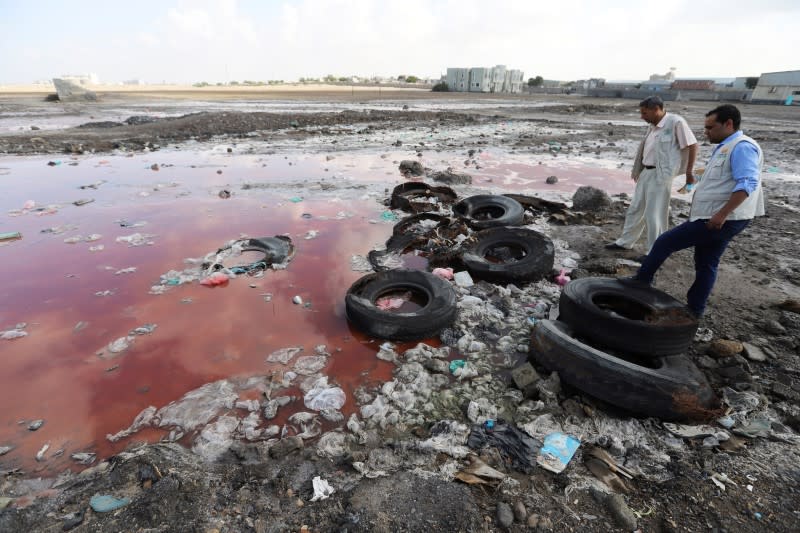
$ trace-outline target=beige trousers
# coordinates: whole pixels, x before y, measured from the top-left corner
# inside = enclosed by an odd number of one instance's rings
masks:
[[[661,181],[657,179],[656,169],[644,169],[637,180],[631,203],[627,211],[622,234],[616,241],[617,245],[630,249],[635,245],[644,230],[647,229],[647,247],[648,253],[657,238],[669,228],[669,208],[672,180]]]

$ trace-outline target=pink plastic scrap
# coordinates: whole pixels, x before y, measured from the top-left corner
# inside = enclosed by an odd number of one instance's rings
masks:
[[[31,200],[29,200],[25,202],[23,206],[23,209],[29,210],[34,208],[36,204],[35,201]]]
[[[392,297],[388,296],[377,299],[375,303],[376,307],[381,310],[386,310],[399,309],[406,302],[411,299],[411,293],[407,292],[399,297]]]
[[[212,287],[220,285],[224,285],[230,280],[226,274],[220,272],[216,272],[200,281],[201,285]]]
[[[452,280],[454,276],[453,268],[436,268],[432,270],[432,274],[439,277],[443,279]]]
[[[555,281],[558,285],[563,286],[567,284],[572,279],[567,275],[564,274],[566,273],[565,269],[561,269],[559,274],[555,277]]]

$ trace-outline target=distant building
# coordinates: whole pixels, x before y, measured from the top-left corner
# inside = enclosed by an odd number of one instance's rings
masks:
[[[59,79],[83,86],[90,85],[97,85],[99,82],[98,76],[92,72],[88,74],[72,75],[62,75]]]
[[[448,68],[446,82],[450,91],[461,92],[467,92],[469,89],[469,82],[470,68]]]
[[[646,91],[659,92],[669,90],[673,82],[670,80],[649,80],[641,83],[640,89]]]
[[[760,77],[757,85],[752,95],[752,101],[758,103],[773,103],[800,104],[800,70],[789,71],[766,73],[762,73]]]
[[[490,68],[483,67],[463,68],[448,68],[445,80],[450,90],[457,92],[509,93],[520,93],[523,85],[523,71],[515,69],[507,69],[505,65],[498,65]]]
[[[670,88],[674,90],[713,90],[715,87],[715,81],[713,80],[680,79],[682,80],[677,80],[672,83]]]
[[[676,68],[672,66],[669,71],[665,74],[651,74],[648,81],[670,81],[670,82],[675,80],[675,74]]]

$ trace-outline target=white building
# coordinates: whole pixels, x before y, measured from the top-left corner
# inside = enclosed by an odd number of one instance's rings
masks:
[[[469,79],[470,69],[466,68],[448,68],[446,82],[450,91],[461,92],[467,92],[469,89]]]
[[[751,99],[754,102],[773,103],[783,103],[787,104],[800,103],[800,70],[789,71],[766,73],[762,73],[759,79]]]
[[[490,68],[483,67],[463,68],[447,68],[446,82],[450,91],[461,92],[519,93],[522,91],[524,74],[521,70],[507,69],[505,65],[498,65]]]

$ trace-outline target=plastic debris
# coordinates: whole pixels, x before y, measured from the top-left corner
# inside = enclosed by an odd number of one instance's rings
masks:
[[[713,338],[713,331],[708,328],[698,328],[695,334],[694,338],[695,342],[710,342]]]
[[[100,244],[95,246],[89,247],[89,251],[91,252],[95,252],[104,250],[104,245]]]
[[[479,450],[486,446],[492,446],[497,448],[503,458],[511,463],[512,468],[530,475],[533,471],[537,450],[541,447],[541,443],[516,427],[499,418],[491,430],[486,429],[482,424],[473,426],[466,443],[471,449]]]
[[[453,268],[437,268],[433,269],[432,274],[443,279],[452,280],[454,276]]]
[[[116,242],[121,243],[126,243],[129,247],[133,247],[147,245],[151,245],[155,243],[151,240],[154,235],[137,233],[125,236],[120,236],[116,238]]]
[[[376,307],[381,310],[387,310],[398,309],[402,307],[406,302],[410,300],[411,296],[411,292],[407,292],[403,294],[396,297],[392,297],[388,296],[379,298],[375,303]]]
[[[144,324],[144,325],[136,328],[130,331],[130,335],[145,335],[150,334],[157,328],[157,324]]]
[[[287,364],[297,353],[303,351],[303,347],[288,347],[273,352],[266,357],[266,362],[275,363]]]
[[[730,436],[725,430],[708,425],[684,425],[665,422],[663,425],[669,432],[677,436],[687,439],[713,437],[720,441],[728,440]]]
[[[45,421],[42,419],[37,419],[28,424],[28,429],[31,431],[35,431],[42,427]]]
[[[396,222],[398,220],[398,216],[393,212],[388,210],[381,213],[381,219],[384,221]]]
[[[125,498],[118,498],[108,495],[95,495],[90,500],[90,506],[95,512],[102,513],[113,511],[129,504],[131,499]]]
[[[315,230],[309,230],[306,234],[304,238],[306,240],[310,240],[314,239],[319,236],[319,231]]]
[[[81,452],[79,453],[75,453],[70,456],[73,460],[79,463],[84,465],[88,465],[92,463],[96,460],[96,454],[88,452]]]
[[[545,438],[544,443],[537,457],[537,464],[546,469],[555,473],[561,473],[566,467],[574,455],[580,444],[580,440],[572,436],[557,432],[549,434]]]
[[[464,288],[473,286],[474,284],[473,280],[470,275],[467,271],[462,271],[454,273],[454,279],[456,284],[460,287],[464,287]]]
[[[10,241],[17,240],[22,238],[22,234],[19,232],[7,232],[3,233],[0,233],[0,242]]]
[[[132,273],[136,272],[137,268],[138,267],[128,267],[116,271],[114,275],[119,275]]]
[[[111,342],[107,347],[109,351],[114,354],[123,352],[129,348],[133,342],[134,337],[128,336],[124,336],[126,337],[121,337]]]
[[[455,374],[456,370],[462,368],[464,368],[466,364],[466,361],[461,359],[457,359],[452,361],[449,363],[449,371],[454,374]]]
[[[216,272],[198,282],[204,286],[213,287],[227,284],[230,278],[225,274],[220,272]]]
[[[289,198],[289,201],[293,203],[298,203],[303,201],[303,199],[304,198],[295,196],[296,197],[293,197]]]
[[[88,198],[83,198],[85,199],[80,199],[73,202],[71,203],[76,206],[80,206],[88,204],[94,202],[94,199]]]
[[[13,329],[11,330],[3,331],[0,335],[0,339],[5,340],[12,340],[28,336],[28,333],[19,329]]]
[[[301,305],[303,304],[303,300],[302,299],[299,295],[295,295],[292,299],[292,302],[297,305]]]
[[[571,279],[566,273],[565,269],[560,269],[560,271],[558,275],[554,278],[554,280],[559,286],[563,286],[567,284]]]
[[[339,410],[344,405],[346,398],[344,391],[338,387],[328,387],[327,377],[323,376],[316,381],[311,389],[306,394],[304,398],[304,403],[307,408],[316,411],[321,411],[325,409]]]
[[[312,479],[312,483],[314,494],[310,501],[315,501],[327,499],[331,495],[335,492],[335,489],[329,484],[327,480],[322,479],[318,476],[316,476]]]
[[[35,457],[35,458],[37,462],[41,462],[45,460],[44,456],[47,451],[50,447],[50,443],[45,443],[42,447],[37,453]]]
[[[725,474],[713,473],[710,478],[713,483],[722,490],[726,490],[726,486],[728,485],[739,486]]]

